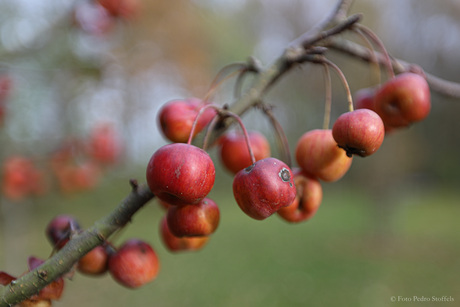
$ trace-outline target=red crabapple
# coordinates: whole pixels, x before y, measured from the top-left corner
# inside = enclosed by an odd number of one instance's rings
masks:
[[[204,198],[199,203],[193,204],[188,204],[176,206],[172,206],[168,209],[167,216],[167,221],[170,231],[177,237],[207,236],[213,233],[217,229],[220,218],[220,212],[216,203],[212,200],[208,198]]]
[[[117,282],[126,287],[131,288],[137,288],[150,282],[155,279],[159,271],[160,264],[157,256],[155,252],[149,244],[143,241],[135,239],[130,239],[123,244],[115,253],[110,255],[108,264],[108,268],[111,275]]]
[[[352,162],[352,158],[348,157],[344,151],[337,146],[337,144],[332,135],[332,130],[328,129],[316,129],[304,133],[298,141],[295,154],[298,165],[304,172],[312,176],[327,182],[331,182],[336,181],[343,177],[350,167]]]
[[[285,163],[275,158],[270,157],[258,161],[246,168],[241,170],[235,175],[233,183],[233,190],[235,199],[240,208],[249,216],[258,220],[262,220],[270,216],[281,208],[292,203],[296,195],[296,191],[291,170]]]
[[[167,202],[173,205],[184,204],[192,204],[197,203],[205,197],[211,190],[214,184],[215,178],[215,170],[213,162],[207,152],[193,145],[180,143],[175,143],[163,146],[154,153],[149,161],[146,173],[147,182],[151,190],[158,198]]]
[[[220,157],[223,164],[229,171],[235,174],[242,169],[249,166],[253,163],[251,159],[245,137],[241,132],[232,131],[223,135],[219,140],[220,148]],[[256,161],[266,158],[270,156],[270,146],[264,135],[256,131],[249,131],[248,134],[249,141]]]
[[[345,149],[347,156],[351,157],[354,154],[358,155],[362,157],[368,156],[376,152],[384,140],[385,130],[383,122],[379,115],[373,111],[368,109],[360,109],[345,113],[338,117],[333,126],[332,132],[333,136],[339,147]]]

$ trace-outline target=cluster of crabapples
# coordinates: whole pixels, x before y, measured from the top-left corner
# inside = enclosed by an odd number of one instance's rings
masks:
[[[220,137],[218,143],[221,162],[229,172],[234,173],[233,189],[235,200],[244,213],[257,220],[263,220],[275,213],[288,222],[296,223],[310,219],[316,213],[322,200],[321,181],[334,182],[342,178],[349,169],[354,155],[365,157],[374,154],[383,142],[385,134],[422,120],[429,114],[431,106],[429,87],[424,77],[416,73],[406,72],[392,78],[375,88],[358,90],[355,99],[355,107],[337,118],[331,129],[318,129],[307,131],[297,142],[295,156],[298,166],[292,169],[282,161],[270,156],[270,146],[263,134],[255,131],[246,132],[244,125],[241,133],[231,130]],[[196,249],[196,245],[186,244],[187,240],[205,239],[216,230],[219,222],[219,210],[215,202],[206,197],[214,185],[215,170],[212,160],[206,151],[191,144],[192,138],[210,123],[220,110],[216,107],[207,107],[210,103],[194,98],[170,101],[161,108],[158,119],[164,136],[174,143],[162,147],[153,154],[148,164],[146,177],[149,187],[167,210],[162,227],[178,240],[182,241],[182,249]]]
[[[19,306],[51,306],[53,300],[59,300],[63,294],[65,283],[65,278],[69,278],[76,272],[89,276],[101,276],[108,273],[120,284],[128,288],[137,288],[155,279],[159,271],[160,265],[157,255],[150,244],[142,240],[135,238],[128,239],[118,247],[107,241],[100,245],[94,248],[76,262],[75,269],[63,276],[59,277]],[[71,215],[63,214],[55,216],[48,224],[45,231],[46,236],[53,248],[53,252],[62,249],[73,237],[78,235],[83,230],[75,217]],[[43,264],[44,260],[31,256],[28,259],[28,272]],[[0,284],[6,285],[18,278],[0,270]]]

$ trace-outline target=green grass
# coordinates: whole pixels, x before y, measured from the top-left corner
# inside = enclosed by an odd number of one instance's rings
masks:
[[[458,193],[450,191],[414,191],[409,195],[402,195],[397,203],[379,203],[388,206],[382,210],[365,195],[340,189],[331,190],[327,185],[323,203],[317,215],[309,222],[291,225],[274,216],[264,221],[255,221],[244,215],[236,205],[228,188],[213,191],[213,196],[218,202],[221,209],[221,224],[203,251],[173,255],[164,249],[158,235],[159,221],[163,211],[153,202],[135,215],[132,223],[115,241],[120,242],[129,237],[139,237],[152,243],[161,260],[161,271],[156,281],[137,290],[126,289],[117,284],[108,276],[93,278],[77,274],[67,283],[63,299],[54,306],[300,306],[406,306],[408,303],[391,303],[391,296],[413,297],[414,295],[427,297],[449,295],[460,302],[460,237]],[[30,253],[43,257],[49,254],[50,249],[42,231],[47,222],[56,213],[68,212],[77,215],[85,227],[103,215],[127,194],[129,187],[124,183],[105,183],[100,190],[70,197],[53,196],[33,204],[22,204],[24,208],[14,208],[15,216],[26,222],[17,226],[21,230],[19,247],[10,242],[1,242],[6,248],[0,258],[9,263],[11,273],[19,273],[20,267]]]

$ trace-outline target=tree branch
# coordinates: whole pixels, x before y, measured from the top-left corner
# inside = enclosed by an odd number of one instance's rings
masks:
[[[0,307],[7,307],[18,303],[36,294],[40,290],[53,281],[64,274],[70,271],[80,258],[95,247],[102,244],[113,233],[127,224],[135,213],[154,197],[150,190],[147,186],[141,186],[134,188],[131,193],[108,215],[95,223],[92,227],[75,236],[60,250],[40,266],[28,273],[24,275],[0,290]]]
[[[367,62],[372,62],[374,59],[372,53],[368,48],[348,40],[336,36],[334,37],[329,37],[325,42],[324,46]],[[456,98],[460,98],[460,84],[455,82],[449,81],[425,72],[424,73],[431,90],[447,97]],[[391,60],[395,72],[400,73],[410,71],[417,70],[418,66],[393,57]],[[375,56],[381,65],[385,65],[386,61],[384,56],[380,52],[375,52]]]
[[[240,116],[263,101],[264,96],[274,83],[289,71],[294,66],[308,61],[321,63],[317,57],[323,57],[326,50],[322,46],[371,62],[374,57],[368,48],[337,37],[336,35],[348,29],[361,19],[361,15],[353,15],[346,18],[352,0],[340,0],[328,18],[290,44],[285,51],[272,65],[265,69],[260,68],[252,86],[236,101],[229,107],[230,111]],[[96,222],[92,227],[72,238],[62,249],[36,269],[26,274],[7,286],[0,288],[0,307],[6,307],[16,304],[25,299],[29,298],[58,277],[71,270],[77,261],[88,252],[98,245],[102,244],[112,234],[126,225],[135,213],[154,197],[149,188],[144,185],[138,186],[136,182],[131,181],[132,191],[114,210],[105,217]],[[460,85],[427,74],[428,81],[433,90],[452,97],[460,97]],[[211,145],[233,122],[230,117],[217,124],[209,141]],[[397,72],[410,70],[416,66],[393,58],[392,63]],[[384,64],[384,57],[378,53],[374,53],[379,63]]]

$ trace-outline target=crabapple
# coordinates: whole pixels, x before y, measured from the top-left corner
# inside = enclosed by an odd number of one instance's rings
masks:
[[[79,260],[77,263],[77,268],[79,272],[89,275],[100,275],[108,271],[108,262],[109,256],[106,245],[99,245],[94,248],[81,258]]]
[[[291,170],[285,163],[275,158],[270,157],[258,161],[246,168],[241,170],[235,175],[233,183],[233,190],[235,199],[240,208],[249,216],[258,220],[262,220],[270,216],[281,208],[292,203],[296,195],[296,191]]]
[[[213,162],[207,152],[193,145],[180,143],[172,143],[164,146],[157,150],[152,156],[148,164],[146,175],[148,185],[153,193],[160,199],[165,201],[173,205],[184,204],[192,204],[197,203],[205,197],[211,190],[214,184],[215,178],[215,170]]]
[[[188,204],[176,206],[172,206],[168,209],[167,218],[168,227],[173,234],[178,237],[189,236],[187,237],[196,236],[206,236],[212,234],[217,229],[220,218],[220,212],[216,203],[212,200],[208,198],[204,198],[199,203],[193,204]]]
[[[297,162],[300,168],[306,173],[327,182],[331,182],[336,181],[343,177],[350,167],[352,162],[352,158],[348,157],[344,151],[338,147],[336,142],[333,137],[331,129],[314,129],[303,134],[297,142],[296,151],[295,153]]]
[[[49,223],[46,228],[45,232],[47,237],[53,246],[60,250],[69,240],[74,231],[78,231],[80,228],[79,224],[75,217],[70,215],[62,214],[54,217]]]
[[[369,109],[375,111],[375,88],[362,88],[355,93],[354,98],[353,100],[355,109]]]
[[[164,216],[161,221],[160,226],[160,233],[161,239],[164,244],[168,250],[172,252],[189,251],[195,251],[200,249],[205,246],[208,241],[210,237],[208,236],[183,237],[178,237],[173,234],[169,228],[166,216]]]
[[[207,104],[199,98],[189,98],[187,99],[182,99],[172,100],[163,105],[158,114],[158,117],[161,130],[164,136],[172,142],[183,143],[187,142],[189,138],[193,124],[201,108]],[[215,109],[209,108],[203,112],[197,120],[197,123],[195,128],[193,137],[199,133],[214,117],[216,113]]]
[[[430,112],[431,108],[431,102],[429,85],[424,77],[415,73],[407,72],[396,76],[385,83],[378,89],[375,95],[375,110],[382,119],[386,126],[395,127],[404,127],[414,122],[420,121],[426,118]]]
[[[129,239],[114,253],[110,255],[108,265],[109,272],[114,279],[122,285],[129,288],[137,288],[155,279],[159,271],[160,264],[157,255],[151,246],[146,242],[136,239]]]
[[[354,154],[358,155],[362,157],[368,156],[376,152],[384,140],[385,130],[383,122],[379,115],[373,111],[368,109],[360,109],[345,113],[344,113],[338,117],[333,126],[332,132],[334,140],[337,142],[338,146],[346,151],[347,156],[351,157]]]
[[[296,187],[297,193],[296,197],[290,205],[280,208],[276,213],[284,220],[292,223],[296,223],[308,220],[316,213],[322,201],[323,192],[321,184],[318,179],[306,174],[299,168],[293,169],[294,181]]]
[[[223,164],[229,171],[235,174],[242,169],[249,166],[253,163],[249,152],[245,137],[241,132],[232,131],[225,134],[219,139],[220,149],[220,157]],[[256,131],[248,131],[248,139],[256,161],[266,158],[270,156],[270,146],[264,135]]]

